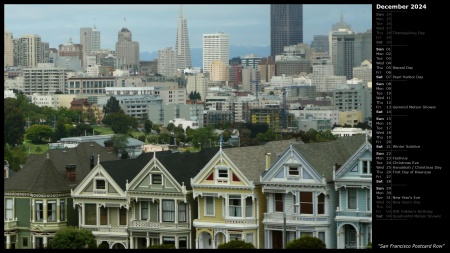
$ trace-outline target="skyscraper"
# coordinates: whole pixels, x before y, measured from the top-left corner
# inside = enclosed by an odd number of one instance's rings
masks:
[[[127,69],[136,73],[139,69],[140,60],[139,51],[139,43],[132,40],[132,35],[131,31],[124,27],[119,31],[118,36],[118,41],[116,44],[116,55],[118,59],[119,63],[119,69]]]
[[[284,46],[295,45],[299,43],[303,43],[303,4],[271,4],[270,16],[271,20],[271,56],[276,57],[274,56],[283,54]]]
[[[14,66],[13,47],[13,37],[12,33],[6,30],[6,27],[4,27],[4,67],[10,67]]]
[[[219,60],[223,63],[228,66],[229,62],[229,35],[222,32],[212,34],[203,34],[203,73],[209,73],[210,71],[211,65],[215,60]]]
[[[182,5],[180,8],[180,15],[178,19],[178,24],[176,42],[175,48],[177,60],[177,69],[179,69],[183,70],[183,69],[192,67],[190,48],[188,32],[187,27],[187,21],[185,17],[184,16],[184,9]]]
[[[83,54],[87,55],[91,54],[92,51],[95,51],[100,50],[100,31],[97,31],[95,26],[94,24],[94,28],[80,28],[80,44],[83,45]]]

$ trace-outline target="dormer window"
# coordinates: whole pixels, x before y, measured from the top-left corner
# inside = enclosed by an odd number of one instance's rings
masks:
[[[229,180],[229,168],[225,166],[217,166],[216,169],[216,182],[219,183],[227,183]]]
[[[95,186],[96,190],[105,190],[106,188],[106,184],[105,180],[101,179],[97,179],[96,182]]]
[[[297,166],[289,166],[288,171],[288,175],[291,176],[298,176],[300,175],[299,171],[299,167]]]
[[[162,175],[160,174],[152,174],[151,180],[151,184],[154,185],[162,185]]]
[[[371,175],[372,173],[372,161],[370,160],[362,160],[360,161],[362,170],[362,174]]]

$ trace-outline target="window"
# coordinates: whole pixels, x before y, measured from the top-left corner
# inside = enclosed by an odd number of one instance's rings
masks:
[[[163,237],[163,244],[170,244],[174,245],[175,243],[175,238],[173,237]]]
[[[205,199],[205,215],[210,216],[214,216],[214,197],[212,197],[206,196]]]
[[[362,161],[362,173],[365,174],[373,174],[371,173],[372,165],[372,161]]]
[[[178,249],[187,249],[187,238],[185,237],[179,237],[178,240]]]
[[[313,199],[312,197],[313,193],[311,192],[300,192],[300,214],[313,214]]]
[[[163,200],[162,203],[162,207],[163,217],[162,215],[163,222],[174,222],[175,220],[175,201],[171,200]]]
[[[289,168],[288,172],[289,176],[299,176],[299,168],[295,166],[289,166]]]
[[[119,225],[127,225],[127,209],[122,207],[122,208],[119,209]]]
[[[278,212],[283,212],[283,195],[280,193],[275,193],[275,211]]]
[[[100,206],[100,225],[108,225],[108,210],[107,208],[102,206],[101,208]]]
[[[229,198],[229,216],[234,217],[242,217],[241,208],[242,210],[241,203],[241,196],[239,195],[230,195]]]
[[[300,237],[307,236],[313,237],[313,232],[303,231],[300,232]]]
[[[179,203],[178,206],[178,221],[181,222],[186,222],[187,220],[187,214],[186,210],[187,204],[185,203]]]
[[[253,233],[250,233],[246,234],[246,242],[254,244],[253,243]]]
[[[47,221],[54,222],[56,221],[56,201],[48,201],[47,208]]]
[[[106,184],[105,180],[101,179],[103,180],[98,180],[100,179],[96,180],[96,189],[99,190],[105,190],[106,188]]]
[[[162,185],[162,175],[160,174],[152,174],[152,185]]]
[[[247,197],[246,200],[246,204],[245,202],[246,208],[245,213],[246,211],[246,217],[253,217],[253,202],[251,197]]]
[[[85,225],[96,225],[96,204],[85,204]]]
[[[144,220],[148,220],[149,218],[149,202],[147,201],[143,201],[139,204],[141,205],[141,218],[139,219]]]
[[[60,221],[65,221],[65,209],[66,211],[65,204],[65,200],[60,200]]]
[[[318,237],[321,241],[322,240],[323,243],[325,243],[325,232],[318,232]]]
[[[14,219],[13,214],[13,199],[9,198],[7,199],[6,200],[6,209],[5,218],[6,220],[10,220]]]
[[[44,217],[43,208],[43,201],[37,201],[36,200],[35,205],[36,221],[43,221],[43,215]]]
[[[322,192],[320,195],[319,193],[318,199],[317,210],[318,214],[325,214],[325,196]]]
[[[228,178],[228,169],[218,169],[218,177],[221,178]]]
[[[351,189],[347,189],[348,195],[348,209],[356,209],[356,189],[349,188]]]
[[[23,248],[27,248],[28,246],[28,237],[22,237],[22,246]]]
[[[371,197],[370,190],[366,190],[367,202],[367,207],[366,205],[367,211],[371,211]]]
[[[232,233],[229,234],[230,237],[230,241],[238,240],[242,240],[242,234]]]

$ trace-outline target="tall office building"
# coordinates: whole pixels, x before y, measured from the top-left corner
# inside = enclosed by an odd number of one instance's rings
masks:
[[[345,29],[341,29],[338,31],[331,32],[331,59],[334,66],[335,75],[342,76],[346,76],[347,80],[353,79],[353,68],[360,66],[363,61],[368,60],[372,60],[372,31],[370,29],[363,33],[355,33]]]
[[[132,35],[131,31],[124,27],[119,31],[118,36],[118,41],[116,44],[116,56],[119,62],[119,69],[127,69],[136,73],[139,69],[140,58],[139,57],[139,43],[132,41]]]
[[[227,67],[229,63],[229,35],[222,32],[212,34],[203,34],[203,73],[209,73],[210,71],[211,65],[215,60],[219,60],[223,62]]]
[[[83,45],[83,54],[87,55],[91,54],[92,51],[96,51],[100,50],[100,31],[97,31],[95,26],[94,24],[94,28],[80,28],[80,44]]]
[[[187,25],[187,21],[185,17],[184,16],[184,9],[182,5],[180,8],[180,15],[178,19],[178,24],[176,42],[175,48],[176,52],[177,62],[177,69],[179,69],[183,70],[183,69],[192,67],[191,55],[190,48],[188,32]]]
[[[271,4],[270,10],[271,34],[271,56],[276,57],[274,56],[282,54],[285,46],[294,45],[299,43],[303,43],[303,4]]]
[[[13,37],[12,33],[6,30],[6,27],[4,27],[4,67],[10,67],[14,66],[13,47]]]

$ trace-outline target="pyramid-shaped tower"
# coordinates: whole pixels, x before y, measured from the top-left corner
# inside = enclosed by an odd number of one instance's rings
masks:
[[[180,15],[178,19],[178,24],[176,42],[175,48],[176,52],[177,62],[177,69],[179,69],[183,70],[183,69],[192,67],[191,55],[190,48],[188,32],[187,25],[187,21],[185,17],[184,16],[184,9],[182,5],[180,8]]]

